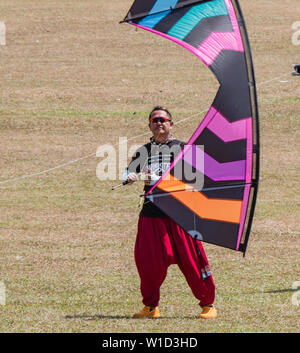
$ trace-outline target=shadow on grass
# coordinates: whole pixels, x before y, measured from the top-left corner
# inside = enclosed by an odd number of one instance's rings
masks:
[[[92,320],[111,319],[128,319],[133,318],[129,316],[111,315],[106,315],[96,314],[94,315],[82,314],[80,315],[66,315],[65,318],[68,319],[77,319]]]
[[[65,319],[75,319],[92,320],[111,319],[126,319],[139,320],[131,316],[129,316],[123,315],[125,316],[117,315],[106,315],[96,314],[94,315],[82,314],[80,315],[67,315],[66,314]],[[188,319],[192,320],[199,319],[195,316],[196,317],[191,316],[187,317],[181,317],[183,316],[177,317],[163,316],[158,319],[153,319],[155,320],[168,319],[179,319],[177,318],[184,319]]]
[[[298,291],[300,289],[288,288],[286,289],[278,289],[265,291],[249,292],[243,293],[246,294],[259,294],[257,293],[264,294],[268,294],[285,293],[289,293]]]
[[[276,293],[286,293],[295,292],[299,290],[300,289],[287,288],[289,289],[280,289],[274,290],[264,291],[263,293],[269,294]]]

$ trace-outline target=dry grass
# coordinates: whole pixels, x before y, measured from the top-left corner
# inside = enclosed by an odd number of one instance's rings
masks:
[[[111,182],[100,182],[95,175],[98,159],[87,158],[45,174],[0,185],[1,216],[0,221],[0,279],[7,287],[7,304],[0,307],[0,332],[294,332],[299,331],[299,306],[292,305],[292,282],[300,280],[299,241],[299,149],[299,121],[300,105],[299,78],[288,76],[258,87],[261,118],[262,162],[261,183],[255,219],[246,258],[228,250],[205,244],[217,287],[216,303],[220,317],[211,323],[197,320],[198,306],[177,267],[172,266],[162,289],[161,310],[163,317],[157,321],[137,321],[129,318],[141,305],[138,277],[133,258],[138,205],[142,184],[110,192]],[[28,1],[2,0],[0,6],[0,20],[7,24],[7,45],[0,47],[0,109],[0,157],[2,181],[43,170],[95,152],[100,143],[117,143],[119,136],[132,137],[146,132],[145,116],[155,103],[168,105],[179,120],[208,108],[218,87],[211,73],[194,57],[176,45],[125,24],[118,25],[132,1],[74,0]],[[298,1],[262,0],[255,6],[251,0],[241,0],[249,31],[258,83],[292,71],[292,66],[299,61],[299,48],[291,44],[292,22],[299,20]],[[198,116],[175,129],[177,138],[188,139],[199,120]],[[149,137],[145,136],[132,140],[131,144],[142,144]]]

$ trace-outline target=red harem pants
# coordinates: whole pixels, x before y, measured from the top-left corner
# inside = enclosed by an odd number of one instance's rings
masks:
[[[199,249],[201,253],[200,260],[195,248],[195,240],[189,235],[185,231],[169,218],[161,218],[139,217],[138,230],[135,246],[135,260],[141,281],[141,292],[144,305],[154,307],[159,305],[160,293],[160,288],[167,274],[168,265],[177,264],[184,275],[195,297],[198,299],[201,306],[206,305],[213,304],[215,296],[215,287],[213,279],[211,275],[204,279],[201,276],[201,270],[209,264],[201,242],[197,241]]]

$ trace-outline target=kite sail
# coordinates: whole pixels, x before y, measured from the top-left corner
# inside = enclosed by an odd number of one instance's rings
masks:
[[[136,0],[123,21],[156,34],[177,43],[198,57],[216,76],[220,86],[212,105],[184,148],[171,165],[145,196],[171,218],[195,239],[246,253],[256,201],[259,177],[259,130],[256,88],[253,65],[248,37],[242,13],[237,0]],[[183,167],[193,167],[198,180],[203,180],[201,187],[187,179],[182,174],[180,179],[175,172]],[[195,158],[202,145],[204,148],[202,168]]]

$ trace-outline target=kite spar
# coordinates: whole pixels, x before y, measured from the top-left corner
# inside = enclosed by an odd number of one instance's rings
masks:
[[[243,252],[245,256],[255,208],[259,178],[259,133],[258,110],[255,79],[249,41],[241,9],[237,0],[135,0],[123,21],[173,41],[197,56],[216,76],[220,86],[212,105],[184,148],[169,168],[145,196],[171,218],[195,239]],[[200,189],[184,176],[178,178],[176,172],[178,164],[194,167],[199,178],[205,181]],[[204,167],[199,167],[194,156],[199,147],[204,145]]]

